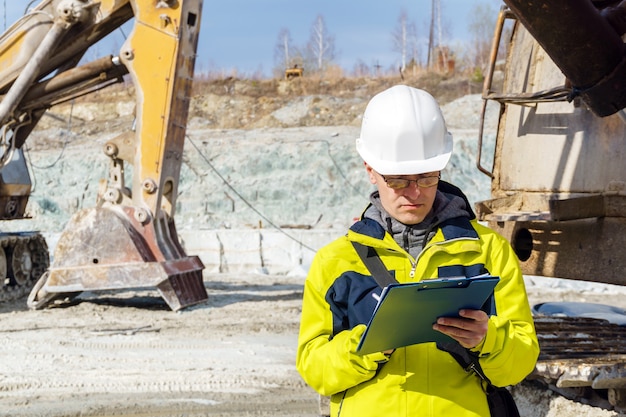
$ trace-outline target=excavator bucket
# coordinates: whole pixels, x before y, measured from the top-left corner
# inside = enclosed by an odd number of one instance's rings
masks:
[[[52,265],[39,281],[28,300],[29,307],[35,309],[42,308],[57,299],[71,297],[83,291],[112,290],[134,288],[152,288],[156,287],[171,309],[175,311],[206,300],[207,296],[202,277],[203,264],[197,256],[186,256],[180,244],[170,238],[176,235],[173,222],[166,222],[163,230],[159,230],[160,223],[149,222],[143,225],[134,219],[131,213],[126,213],[107,208],[90,208],[77,213],[67,225],[57,244]],[[94,228],[107,231],[105,236],[102,232],[94,234]]]

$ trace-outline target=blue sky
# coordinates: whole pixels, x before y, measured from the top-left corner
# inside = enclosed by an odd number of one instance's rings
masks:
[[[311,28],[317,16],[322,15],[329,33],[334,37],[336,62],[350,72],[358,59],[368,65],[379,64],[384,68],[398,66],[399,54],[392,49],[392,32],[398,27],[398,19],[402,10],[407,12],[409,20],[417,26],[419,35],[426,42],[431,13],[431,0],[315,0],[311,1],[277,0],[204,0],[197,66],[197,70],[223,72],[229,75],[236,69],[238,75],[270,74],[275,65],[274,52],[279,33],[283,27],[290,31],[294,45],[303,47],[309,39]],[[468,40],[468,29],[470,12],[479,4],[490,6],[496,14],[503,0],[440,0],[444,42],[455,45]],[[1,15],[9,25],[17,19],[31,2],[26,0],[4,0],[0,6]],[[112,45],[121,45],[124,36],[118,30],[109,41],[98,48],[105,53],[114,53]]]

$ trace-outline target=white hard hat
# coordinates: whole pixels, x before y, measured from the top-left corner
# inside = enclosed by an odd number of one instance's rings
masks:
[[[453,141],[452,136],[447,130],[441,110],[435,99],[425,91],[404,85],[396,85],[374,96],[367,105],[363,118],[360,136],[356,141],[356,149],[365,162],[381,175],[410,175],[443,170],[451,157]]]

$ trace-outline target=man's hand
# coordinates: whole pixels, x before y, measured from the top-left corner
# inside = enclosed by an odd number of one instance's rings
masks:
[[[446,317],[440,317],[432,328],[451,337],[460,343],[464,347],[470,349],[476,347],[485,337],[487,332],[489,316],[484,311],[480,310],[475,310],[463,309],[459,311],[460,318]]]

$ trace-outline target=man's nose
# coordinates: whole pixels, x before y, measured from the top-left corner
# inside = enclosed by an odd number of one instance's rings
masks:
[[[418,186],[416,181],[411,181],[408,186],[404,189],[404,194],[410,197],[416,197],[420,195],[421,191],[419,186]]]

